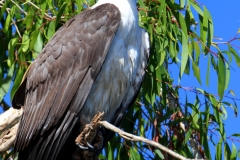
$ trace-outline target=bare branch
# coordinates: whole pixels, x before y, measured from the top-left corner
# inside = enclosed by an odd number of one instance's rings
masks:
[[[40,8],[30,1],[25,2],[30,4],[37,9],[42,12],[42,10]],[[52,17],[46,13],[43,14],[47,17],[47,18],[51,20],[56,19]]]
[[[155,147],[158,148],[163,151],[171,155],[176,158],[180,159],[181,160],[186,160],[188,159],[184,157],[177,153],[176,153],[173,151],[162,145],[151,140],[147,139],[143,137],[137,136],[127,133],[116,127],[106,121],[102,121],[98,122],[98,123],[108,129],[117,133],[123,138],[130,141],[139,142],[143,142],[147,144]]]
[[[12,18],[11,18],[13,25],[14,25],[17,32],[20,38],[22,38],[21,34],[16,24],[14,19]],[[9,13],[7,14],[10,14],[10,11],[9,10],[5,10]]]
[[[171,155],[176,158],[180,159],[181,160],[186,160],[188,159],[184,157],[162,145],[151,140],[144,138],[145,137],[136,136],[132,134],[125,132],[111,124],[106,121],[99,121],[102,119],[103,113],[100,113],[100,112],[96,114],[91,123],[84,128],[84,131],[86,128],[86,133],[84,133],[84,135],[79,136],[76,140],[76,144],[85,144],[81,141],[84,141],[89,138],[87,135],[92,135],[90,133],[96,132],[95,131],[97,127],[98,129],[99,125],[103,126],[108,129],[116,133],[117,133],[123,138],[130,141],[137,142],[142,142],[152,146],[158,148],[163,151]],[[95,125],[90,126],[88,126],[92,124],[94,124]],[[96,122],[96,120],[100,120],[97,122]],[[99,124],[97,126],[96,123]],[[93,136],[89,137],[91,138]]]
[[[17,133],[18,123],[20,118],[22,114],[22,110],[18,110],[11,108],[0,115],[0,152],[3,152],[9,150],[12,146],[15,139]]]
[[[9,0],[18,7],[25,15],[26,17],[27,15],[27,14],[17,3],[12,0]]]
[[[18,110],[11,108],[8,110],[0,115],[0,152],[4,152],[12,147],[14,140],[16,136],[18,126],[18,122],[21,116],[22,112],[22,110]],[[98,116],[97,121],[95,117],[93,120],[94,120],[93,124],[96,124],[91,127],[93,130],[97,128],[101,125],[108,129],[117,133],[123,138],[130,141],[137,142],[142,142],[160,149],[161,150],[169,154],[178,159],[182,160],[186,160],[188,159],[184,157],[162,145],[151,140],[147,139],[143,137],[137,136],[127,133],[116,127],[106,121],[100,121],[103,114],[99,113],[95,116]],[[84,138],[85,140],[90,137],[85,136]],[[86,135],[90,135],[92,138],[92,135],[87,133],[86,134]],[[92,132],[92,129],[91,131],[88,132]],[[99,115],[99,114],[100,114],[100,118]]]
[[[27,15],[27,14],[17,3],[12,0],[9,0],[18,7],[18,9],[20,9],[25,15],[26,17]],[[27,2],[25,2],[30,4],[37,9],[42,12],[42,10],[40,8],[30,1]],[[52,20],[55,18],[53,17],[52,17],[46,13],[44,13],[44,14],[48,19]]]

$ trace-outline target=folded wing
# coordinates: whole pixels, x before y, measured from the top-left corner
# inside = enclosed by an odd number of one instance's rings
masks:
[[[37,58],[30,67],[23,82],[14,96],[12,104],[14,108],[20,108],[22,105],[24,109],[15,143],[14,151],[19,152],[19,158],[26,159],[56,159],[59,153],[64,147],[70,137],[76,138],[71,131],[79,127],[79,121],[77,115],[81,109],[88,95],[94,81],[99,72],[107,54],[108,50],[120,23],[120,11],[113,5],[109,4],[105,4],[93,9],[88,9],[68,21],[64,26],[59,29]],[[82,102],[80,106],[71,107],[71,101],[78,89],[83,91],[80,97]]]

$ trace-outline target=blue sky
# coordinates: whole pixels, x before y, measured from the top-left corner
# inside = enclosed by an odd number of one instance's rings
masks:
[[[210,12],[212,16],[214,24],[214,36],[219,37],[223,39],[222,41],[225,42],[233,38],[237,33],[238,29],[240,29],[240,1],[236,0],[231,1],[227,1],[219,0],[221,1],[207,0],[200,0],[202,1],[197,1],[205,5]],[[226,121],[224,122],[225,124],[227,136],[229,136],[235,133],[240,133],[240,127],[238,127],[240,123],[240,115],[238,115],[235,119],[233,110],[231,108],[227,108],[228,113],[228,117]],[[237,67],[236,63],[235,63],[231,65],[235,70],[236,71],[231,70],[231,73],[229,87],[228,89],[230,89],[234,90],[236,97],[236,98],[240,99],[240,83],[239,85],[240,77],[240,68]],[[209,86],[209,91],[213,93],[217,93],[216,79],[216,75],[212,77],[214,81],[210,82],[210,86],[214,85],[213,89]],[[237,41],[234,41],[230,44],[240,47],[240,42],[238,39]],[[223,50],[227,49],[227,45],[223,44],[218,46]],[[238,151],[240,148],[240,142],[235,142],[235,146],[236,144]],[[240,101],[236,101],[239,109],[240,105]],[[238,52],[239,55],[240,53],[240,48],[235,48]],[[228,140],[229,144],[231,147],[230,139],[229,141]],[[240,37],[240,34],[237,36]],[[224,99],[227,100],[231,100],[229,99]]]
[[[237,33],[238,29],[240,29],[240,1],[234,0],[236,1],[227,1],[219,0],[221,1],[207,0],[198,0],[197,2],[201,4],[206,6],[206,7],[210,12],[212,16],[214,27],[214,36],[217,37],[222,38],[222,40],[215,39],[212,41],[219,42],[226,42],[232,39]],[[207,58],[205,60],[203,56],[200,59],[200,70],[201,74],[202,86],[197,82],[196,78],[193,78],[193,73],[189,76],[184,74],[179,84],[185,87],[196,87],[201,88],[205,90],[210,93],[217,95],[218,92],[217,87],[217,74],[211,69],[210,79],[209,82],[209,86],[206,86],[206,82]],[[228,114],[227,119],[224,121],[226,134],[227,137],[235,133],[240,133],[240,126],[239,128],[240,121],[240,117],[234,117],[234,111],[229,107],[226,108]],[[235,71],[231,70],[230,80],[229,85],[227,92],[229,89],[234,90],[236,98],[240,99],[240,84],[238,83],[240,80],[240,67],[239,69],[234,61],[231,66]],[[189,102],[194,103],[196,97],[193,93],[179,89],[179,96],[181,97],[180,102],[185,103],[185,96],[187,95]],[[174,83],[178,85],[178,75],[179,73],[175,71],[180,69],[172,67],[172,74],[174,78]],[[231,43],[231,45],[238,46],[239,48],[235,47],[235,49],[240,55],[240,41],[236,40]],[[219,46],[221,50],[227,50],[228,48],[226,44],[220,44]],[[211,153],[216,153],[214,147],[211,144],[210,146]],[[238,150],[240,150],[240,142],[234,142]],[[219,138],[215,136],[214,138],[213,138],[215,142],[218,142]],[[227,98],[224,98],[223,101],[227,101],[231,102],[233,101]],[[230,147],[232,146],[231,140],[227,140]],[[239,109],[240,105],[240,101],[236,101]],[[215,154],[213,154],[211,159],[214,159]],[[198,17],[196,13],[194,17]],[[236,136],[232,138],[237,139]],[[240,34],[237,36],[240,37]]]

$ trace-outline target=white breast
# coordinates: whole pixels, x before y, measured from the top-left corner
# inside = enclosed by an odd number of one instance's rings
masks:
[[[137,12],[136,5],[130,4],[136,2],[129,0],[113,0],[109,3],[112,3],[118,7],[121,13],[121,23],[108,52],[108,54],[100,72],[94,83],[92,88],[81,113],[85,116],[80,118],[85,120],[90,121],[93,117],[98,111],[104,111],[106,120],[109,120],[120,105],[124,97],[128,91],[130,86],[136,75],[136,72],[140,59],[141,33],[141,31],[138,25],[138,16]],[[107,2],[107,0],[100,0],[93,8],[97,6]],[[133,9],[131,5],[135,6]]]

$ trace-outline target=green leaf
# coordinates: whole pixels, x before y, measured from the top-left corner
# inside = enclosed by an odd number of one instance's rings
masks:
[[[24,21],[25,25],[26,23],[26,28],[29,29],[31,29],[33,25],[34,20],[33,19],[33,18],[35,14],[34,8],[32,7],[30,7],[28,11],[27,15]]]
[[[233,134],[230,136],[240,137],[240,134]]]
[[[62,16],[64,11],[68,4],[67,2],[64,2],[60,8],[56,18],[56,24],[55,22],[56,26],[57,26],[61,18],[61,16]]]
[[[5,17],[3,16],[5,12],[8,5],[9,1],[5,0],[2,6],[1,5],[0,14],[0,22],[2,19],[3,18]]]
[[[8,58],[10,61],[10,63],[9,68],[14,62],[14,55],[15,47],[18,41],[18,38],[12,38],[8,44],[8,48],[9,54]]]
[[[45,2],[40,5],[41,11],[41,16],[43,19],[46,9],[47,3]]]
[[[188,75],[190,74],[190,59],[189,57],[185,68],[184,73]]]
[[[160,54],[161,59],[160,60],[159,65],[160,67],[163,63],[165,59],[166,53],[166,51],[164,49]],[[156,67],[156,69],[157,69],[157,68]]]
[[[7,75],[7,77],[3,80],[2,85],[0,88],[0,101],[2,101],[2,99],[6,93],[7,93],[9,89],[11,84],[14,71],[14,63],[9,69]]]
[[[192,133],[192,129],[190,127],[189,129],[185,135],[184,142],[184,144],[187,144],[189,141],[190,136],[191,138]]]
[[[130,148],[129,152],[130,154],[130,160],[140,160],[141,159],[140,155],[135,148]]]
[[[182,35],[181,37],[182,39],[181,44],[182,42],[182,52],[181,67],[180,76],[181,78],[183,74],[186,66],[187,65],[188,57],[188,46],[186,37],[183,31],[181,31]]]
[[[222,141],[220,140],[217,145],[216,159],[217,160],[222,160]]]
[[[233,57],[231,52],[230,52],[227,50],[223,50],[222,53],[225,53],[228,57],[228,63],[230,64],[231,63],[233,58],[231,57]]]
[[[218,64],[218,92],[220,99],[221,100],[222,100],[224,92],[226,80],[226,67],[225,69],[226,65],[225,67],[224,57],[220,54],[219,53]]]
[[[208,28],[208,16],[206,7],[204,5],[203,9],[204,7],[204,15],[199,17],[200,21],[200,33],[203,44],[202,46],[203,50],[205,50],[205,46],[207,38]]]
[[[232,151],[231,155],[230,160],[236,160],[237,158],[237,149],[235,145],[234,144],[233,142],[232,144]]]
[[[22,41],[22,45],[21,48],[22,46],[22,51],[24,52],[28,52],[27,51],[29,48],[30,41],[29,36],[29,32],[26,30],[23,35]]]
[[[228,45],[229,51],[234,55],[236,63],[237,63],[238,67],[240,67],[240,58],[236,51],[234,49],[229,43]]]
[[[206,115],[204,117],[204,121],[206,125],[206,128],[208,128],[209,122],[210,113],[210,109],[209,102],[207,102],[206,98],[205,100],[205,111]]]
[[[166,0],[161,0],[161,4],[159,10],[160,8],[159,12],[160,11],[159,13],[162,13],[163,17],[163,25],[166,26],[167,22],[167,14],[166,7],[167,9],[166,4]]]
[[[186,39],[187,41],[188,39],[188,35],[186,23],[184,18],[182,14],[178,12],[178,18],[181,28],[182,32],[183,32]]]
[[[215,97],[216,96],[210,95],[206,96],[208,97],[214,107],[217,107],[218,103]]]
[[[214,109],[214,113],[215,119],[218,124],[219,125],[220,125],[222,121],[221,121],[220,117],[219,108],[217,107],[212,108]]]
[[[39,2],[40,4],[47,3],[46,1],[48,0],[39,0]]]
[[[195,61],[198,65],[198,61],[200,54],[200,48],[198,43],[194,41],[193,42],[194,50],[196,54]]]
[[[238,110],[236,102],[234,100],[235,105],[230,104],[232,103],[226,102],[221,102],[226,105],[227,105],[233,109],[234,110],[235,118],[237,116],[238,112]]]
[[[192,63],[194,74],[200,84],[202,85],[201,79],[200,76],[200,70],[198,66],[196,65],[194,61],[192,61]]]
[[[224,88],[225,88],[218,80],[218,94],[220,98],[220,102],[222,100],[224,93]]]
[[[228,88],[230,77],[230,68],[228,64],[229,63],[225,63],[225,69],[226,77],[225,82],[225,86],[224,90],[226,90]]]
[[[185,0],[180,0],[180,8],[183,9],[185,4]]]
[[[141,7],[145,7],[144,2],[143,4],[143,0],[138,0],[138,2]]]
[[[221,111],[221,114],[222,120],[226,120],[228,115],[226,109],[224,105],[223,107],[222,103],[220,107]]]
[[[207,134],[201,133],[204,134],[203,139],[204,152],[207,158],[207,159],[211,159],[211,153],[209,147],[208,141]]]
[[[206,55],[208,53],[211,46],[214,32],[214,30],[212,18],[210,13],[206,8],[206,12],[208,19],[208,29],[207,44],[207,49],[206,47],[204,51]]]
[[[107,156],[108,158],[106,159],[110,160],[114,160],[114,157],[112,156],[114,156],[110,142],[108,142],[108,151]]]
[[[234,106],[230,105],[230,108],[231,106],[234,110],[234,114],[236,118],[238,114],[238,110],[236,102],[234,101],[235,106],[234,104]]]
[[[106,160],[106,157],[101,154],[97,157],[101,160]]]
[[[3,31],[5,34],[8,30],[10,25],[11,19],[11,17],[9,13],[7,16],[3,30]]]
[[[164,156],[159,149],[155,149],[154,152],[156,156],[157,157],[161,159],[164,159]]]
[[[47,32],[47,36],[48,40],[50,40],[54,34],[55,32],[55,21],[51,21],[49,24]]]
[[[214,69],[214,70],[218,71],[218,66],[217,62],[214,57],[214,56],[211,55],[211,63]]]
[[[80,13],[82,11],[83,7],[82,3],[78,0],[75,0],[75,2],[77,6],[77,13]]]
[[[12,18],[14,17],[15,11],[15,5],[13,6],[12,7],[9,12],[8,11],[7,17],[5,21],[5,24],[3,30],[4,33],[8,33],[7,32],[10,26],[11,21],[12,23]]]
[[[17,73],[15,81],[14,81],[12,89],[10,95],[12,101],[13,97],[20,85],[24,74],[25,73],[25,69],[21,68],[20,68]]]
[[[37,55],[40,53],[43,47],[43,42],[42,37],[40,32],[39,31],[34,47],[34,51],[37,52]],[[35,56],[34,58],[36,58]]]
[[[199,15],[204,16],[204,14],[200,7],[199,6],[195,1],[190,0],[190,3],[194,9],[198,12]]]
[[[31,41],[30,42],[29,49],[32,50],[33,49],[35,44],[38,37],[38,35],[40,31],[38,28],[37,30],[33,31],[30,36]]]
[[[227,142],[225,142],[224,145],[224,159],[226,160],[230,160],[231,151],[229,146]]]
[[[211,56],[209,54],[208,57],[208,63],[207,67],[206,80],[206,85],[209,86],[210,72]]]

